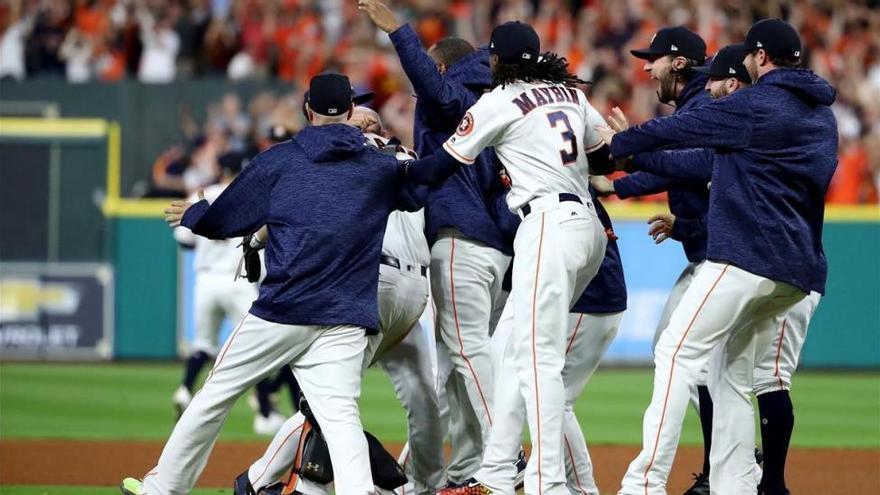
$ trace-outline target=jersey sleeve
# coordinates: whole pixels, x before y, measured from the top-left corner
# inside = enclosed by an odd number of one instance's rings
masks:
[[[585,152],[588,153],[595,151],[601,147],[604,143],[600,134],[596,129],[596,126],[606,125],[605,121],[596,109],[584,97],[585,105],[585,129],[583,142]]]
[[[469,165],[474,163],[478,155],[487,147],[494,145],[502,132],[512,120],[510,112],[506,112],[502,102],[492,93],[486,93],[465,114],[454,133],[443,145],[444,149],[459,162]]]

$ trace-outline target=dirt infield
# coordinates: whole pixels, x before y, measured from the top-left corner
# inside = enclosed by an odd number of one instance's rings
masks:
[[[152,467],[161,451],[162,444],[155,442],[24,441],[1,441],[0,446],[0,484],[79,485],[113,486],[126,476],[140,476]],[[847,495],[874,494],[880,486],[880,452],[863,450],[798,449],[791,452],[787,477],[790,490],[796,495],[819,494],[828,495],[843,494]],[[218,444],[199,483],[203,487],[229,487],[233,479],[254,459],[261,455],[266,443],[230,443]],[[599,485],[604,493],[614,493],[627,466],[638,450],[634,447],[594,446],[591,450]],[[680,449],[669,485],[669,493],[681,493],[689,484],[691,471],[697,470],[701,464],[701,448],[686,447]],[[392,446],[392,452],[399,451],[400,446]]]

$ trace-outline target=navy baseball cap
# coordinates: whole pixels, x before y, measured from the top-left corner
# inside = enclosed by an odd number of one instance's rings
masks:
[[[751,78],[743,63],[743,61],[747,53],[742,44],[733,44],[722,48],[714,57],[709,65],[697,67],[693,67],[695,71],[708,75],[712,78],[735,78],[743,82],[748,83],[752,82]]]
[[[802,47],[800,38],[796,30],[788,23],[780,19],[764,19],[753,24],[747,34],[744,46],[746,54],[763,48],[772,58],[787,60],[800,60]]]
[[[706,45],[703,39],[696,33],[683,26],[663,27],[654,35],[648,48],[631,50],[631,54],[638,58],[649,60],[666,55],[682,56],[696,61],[700,64],[704,63],[706,56]]]
[[[352,103],[356,106],[362,105],[370,101],[375,97],[375,93],[370,91],[358,93],[352,87]],[[308,114],[306,109],[306,105],[309,101],[310,90],[306,90],[304,94],[302,105],[302,114],[308,119]]]
[[[305,98],[311,110],[324,116],[341,116],[349,110],[353,103],[351,86],[348,76],[336,73],[324,73],[316,76],[311,79],[308,93]]]
[[[538,60],[540,49],[540,40],[537,33],[530,25],[515,21],[510,21],[495,27],[491,34],[489,48],[491,54],[498,56],[500,61],[507,63],[532,63]]]

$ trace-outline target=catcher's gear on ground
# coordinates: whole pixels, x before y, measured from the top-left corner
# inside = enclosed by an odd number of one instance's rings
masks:
[[[295,462],[292,469],[304,478],[322,484],[333,482],[333,470],[328,448],[318,425],[305,399],[300,401],[300,410],[306,417],[306,422],[312,426],[305,439],[302,455],[299,464]],[[363,431],[368,443],[372,477],[375,485],[386,490],[394,490],[406,484],[408,480],[403,469],[392,455],[385,449],[377,438],[368,432]]]

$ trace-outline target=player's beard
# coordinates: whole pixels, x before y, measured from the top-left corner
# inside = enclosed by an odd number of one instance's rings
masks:
[[[656,92],[658,99],[661,103],[667,104],[675,100],[676,96],[676,86],[677,78],[676,74],[671,71],[658,78],[658,88]]]

